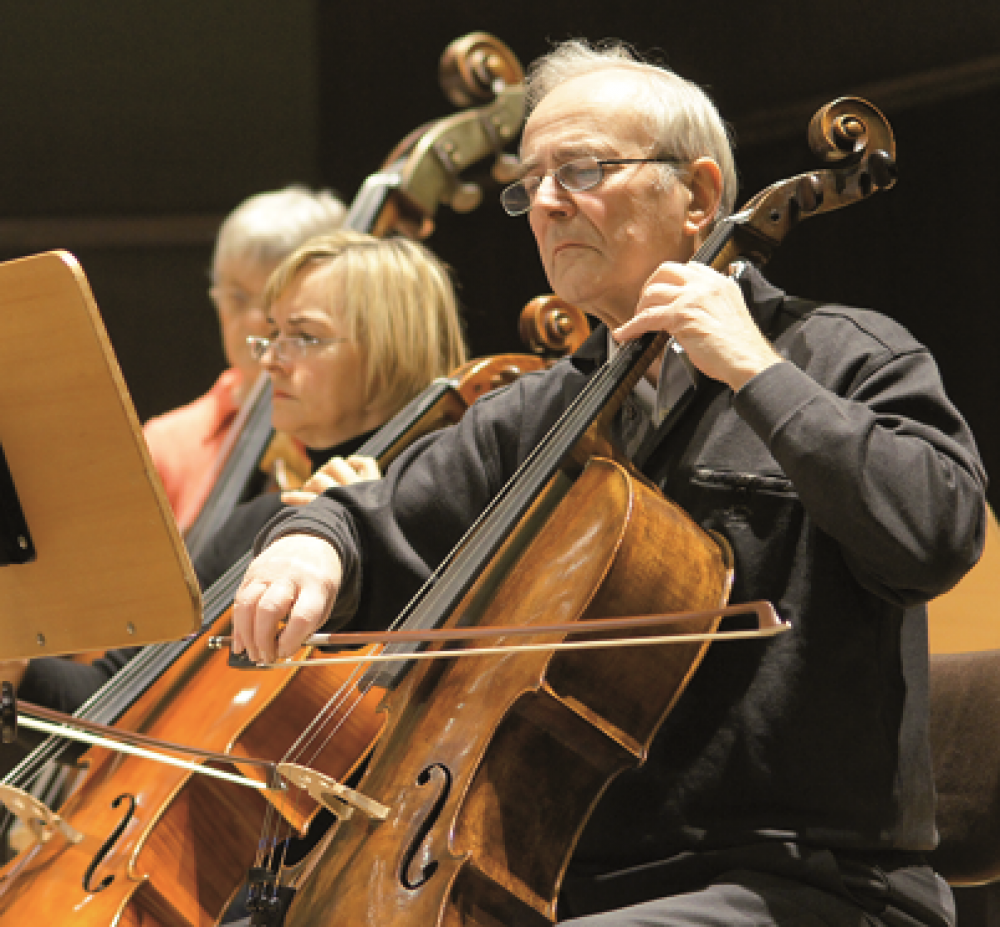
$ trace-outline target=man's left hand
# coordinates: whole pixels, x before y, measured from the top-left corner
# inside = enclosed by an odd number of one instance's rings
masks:
[[[782,360],[761,332],[751,314],[736,281],[703,264],[666,262],[658,267],[645,284],[634,317],[612,333],[618,342],[631,340],[649,331],[668,331],[684,349],[692,363],[705,375],[725,383],[736,391],[758,373]]]

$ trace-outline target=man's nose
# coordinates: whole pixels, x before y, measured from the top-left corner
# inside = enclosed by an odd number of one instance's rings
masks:
[[[573,208],[575,204],[570,193],[559,183],[553,174],[547,174],[542,177],[533,199],[532,208],[540,208],[548,211],[563,212]]]

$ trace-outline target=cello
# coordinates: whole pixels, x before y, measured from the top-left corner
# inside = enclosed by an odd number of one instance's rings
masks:
[[[316,815],[316,805],[288,803],[281,791],[247,791],[247,781],[268,786],[268,767],[255,759],[286,753],[307,719],[319,714],[344,721],[336,739],[309,752],[306,761],[337,776],[348,775],[374,737],[373,708],[329,701],[343,685],[343,675],[325,672],[267,679],[228,670],[223,655],[209,653],[194,640],[146,648],[80,712],[87,720],[120,725],[111,735],[139,731],[155,736],[159,746],[175,752],[177,744],[197,744],[213,766],[240,769],[242,781],[211,779],[171,769],[158,773],[148,760],[134,761],[99,750],[87,754],[85,779],[58,817],[3,784],[0,796],[28,818],[41,842],[0,874],[0,918],[22,918],[31,910],[57,922],[82,905],[97,924],[110,923],[118,916],[182,924],[213,924],[242,880],[256,844],[255,823],[273,801],[290,828],[302,833]],[[360,450],[385,465],[405,446],[428,431],[456,421],[471,402],[516,372],[539,368],[547,362],[538,356],[505,355],[475,362],[431,385]],[[229,603],[249,560],[248,555],[205,594],[205,628],[217,633],[227,627]],[[52,758],[65,747],[54,739],[19,768],[18,775]],[[22,705],[22,717],[41,714],[31,706]],[[582,341],[586,331],[579,331],[567,343]]]
[[[254,925],[285,923],[291,927],[338,927],[363,923],[387,925],[547,925],[554,922],[560,883],[583,825],[613,778],[643,761],[655,734],[690,680],[719,624],[716,615],[728,596],[732,565],[726,544],[701,529],[622,460],[607,437],[614,410],[669,339],[662,333],[627,343],[592,379],[404,613],[407,638],[387,645],[387,663],[373,664],[361,679],[361,692],[384,687],[386,724],[363,777],[341,801],[340,822],[284,898],[262,887],[255,901]],[[761,264],[801,219],[850,205],[895,182],[894,142],[888,124],[875,108],[858,99],[842,99],[819,110],[809,128],[814,150],[833,166],[772,185],[713,231],[693,259],[721,269],[744,257]],[[574,626],[572,636],[586,641],[617,635],[587,622],[610,617],[692,610],[704,613],[685,622],[682,642],[616,650],[599,662],[560,648],[567,631],[556,632],[545,622]],[[499,644],[523,629],[541,650],[478,655],[471,659],[420,660],[409,632],[439,628],[492,630]]]

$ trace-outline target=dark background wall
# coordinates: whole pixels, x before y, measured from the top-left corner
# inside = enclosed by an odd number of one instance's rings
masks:
[[[174,0],[167,4],[137,4],[128,0],[66,0],[59,4],[0,0],[0,260],[61,246],[75,252],[88,275],[141,419],[202,393],[223,366],[213,316],[205,292],[212,237],[219,219],[246,195],[295,181],[333,187],[347,199],[409,130],[454,111],[437,85],[437,60],[452,38],[483,29],[503,39],[525,63],[544,51],[552,38],[617,36],[630,41],[708,88],[735,129],[744,198],[773,181],[812,167],[804,130],[814,106],[841,94],[859,93],[883,108],[897,135],[900,178],[895,190],[797,229],[768,269],[775,282],[799,293],[877,307],[899,319],[936,352],[951,394],[972,423],[990,469],[1000,472],[1000,367],[993,356],[999,337],[993,269],[1000,190],[994,167],[1000,154],[994,114],[1000,110],[1000,6],[971,0],[946,5],[928,0],[844,0],[835,7],[789,0],[760,3],[723,2],[712,17],[693,4],[616,4],[591,0],[514,0],[502,5],[374,0],[362,5],[324,0]],[[519,348],[515,322],[523,303],[547,289],[524,222],[503,217],[490,190],[486,204],[467,216],[442,210],[431,244],[456,268],[475,354]]]

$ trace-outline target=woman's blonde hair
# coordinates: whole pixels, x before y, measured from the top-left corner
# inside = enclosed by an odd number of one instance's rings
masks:
[[[425,388],[435,378],[447,375],[466,360],[466,352],[455,294],[448,268],[423,245],[405,238],[378,238],[359,232],[343,230],[309,240],[285,259],[272,274],[263,295],[263,309],[269,313],[271,305],[284,294],[302,271],[316,267],[334,266],[337,272],[330,275],[329,310],[342,313],[347,337],[367,350],[366,403],[378,402],[395,411]]]

